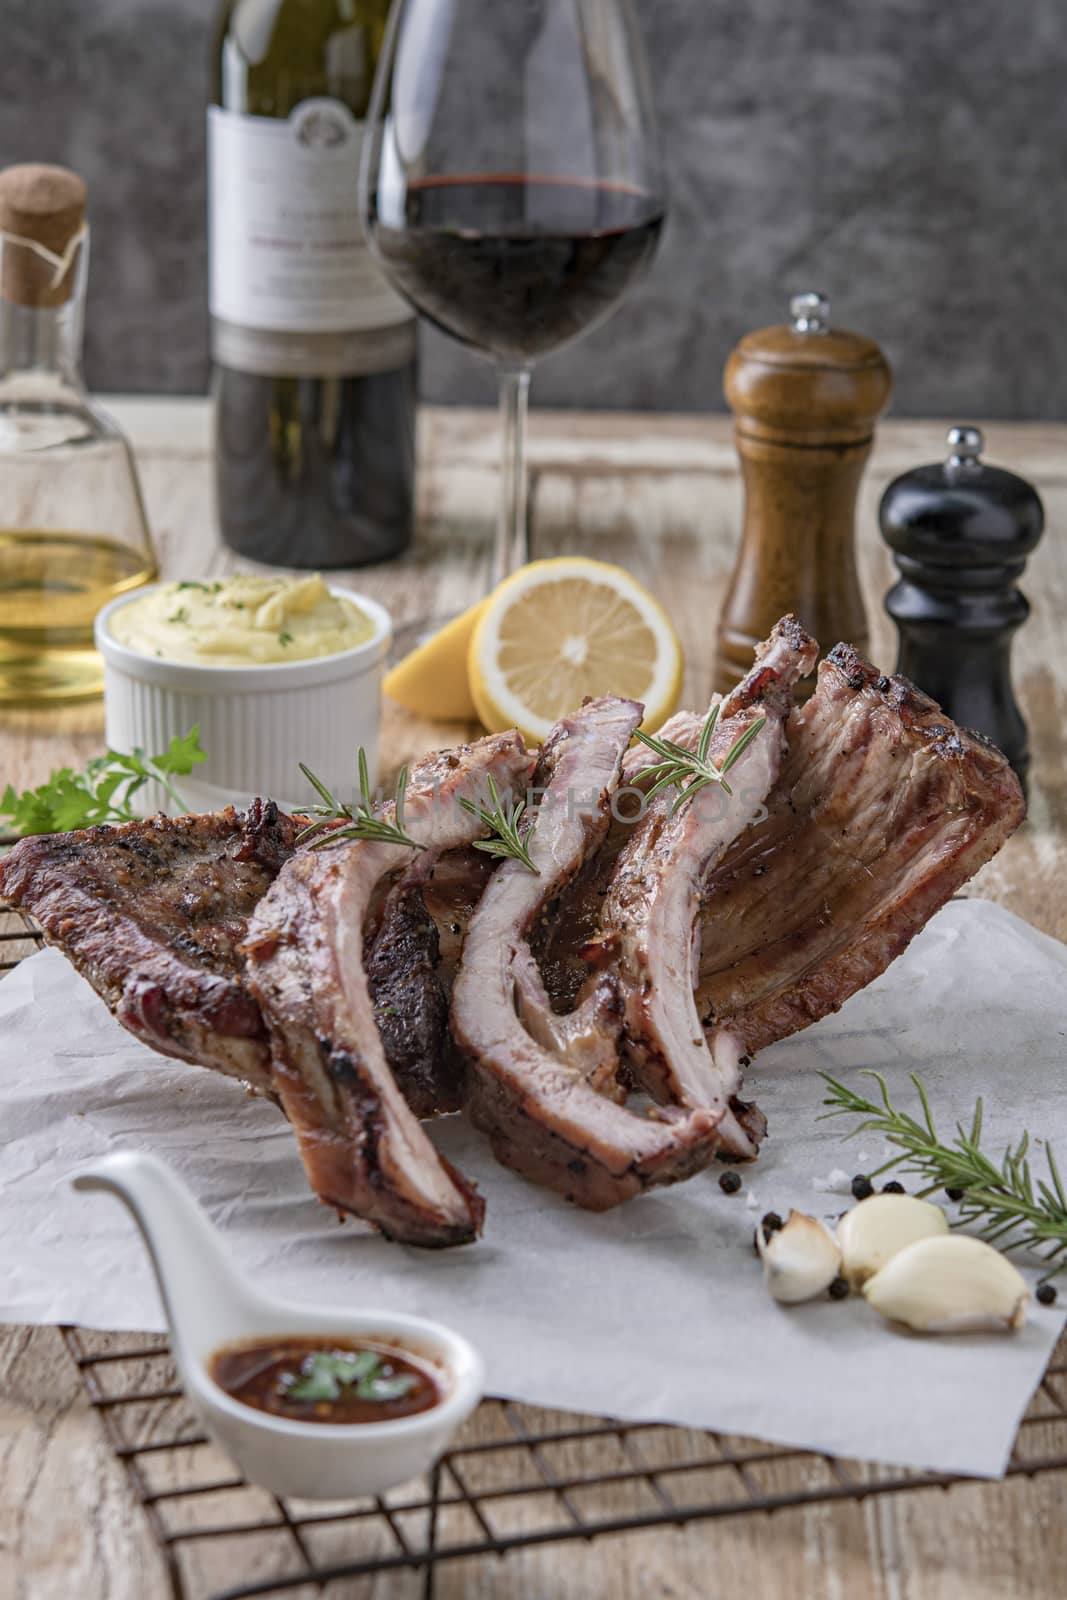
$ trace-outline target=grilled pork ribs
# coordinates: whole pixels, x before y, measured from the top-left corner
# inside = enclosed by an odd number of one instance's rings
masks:
[[[274,1084],[296,1133],[311,1185],[325,1202],[374,1222],[385,1235],[408,1243],[435,1246],[465,1242],[479,1233],[484,1207],[472,1187],[439,1156],[396,1085],[374,1015],[365,959],[365,923],[376,887],[389,875],[401,874],[391,897],[401,906],[441,853],[470,844],[489,830],[476,804],[485,799],[490,776],[501,796],[523,791],[532,766],[520,735],[511,732],[432,756],[414,769],[404,798],[403,829],[418,848],[384,840],[342,840],[292,856],[253,913],[245,943],[249,980],[270,1032]],[[408,971],[407,992],[395,998],[413,1011],[427,1005],[421,961]],[[461,802],[474,804],[474,815]]]
[[[259,801],[242,814],[232,808],[213,814],[151,819],[21,840],[2,864],[2,892],[9,901],[33,915],[48,941],[63,951],[127,1029],[160,1053],[216,1069],[269,1093],[271,1089],[268,1037],[259,1008],[249,991],[240,948],[249,916],[294,850],[299,825],[270,802]]]
[[[586,1207],[600,1208],[701,1169],[714,1154],[752,1155],[763,1131],[759,1111],[737,1099],[742,1059],[828,1013],[886,968],[938,908],[1005,842],[1025,814],[1019,784],[999,751],[954,725],[905,679],[882,676],[847,645],[830,652],[808,704],[791,710],[791,684],[811,667],[815,644],[787,617],[760,649],[753,672],[721,705],[710,754],[716,762],[759,717],[767,718],[729,775],[735,799],[715,791],[674,810],[675,791],[646,800],[656,756],[630,741],[641,707],[608,697],[565,717],[546,742],[534,782],[548,795],[528,811],[526,843],[539,874],[471,848],[488,826],[458,805],[459,795],[484,800],[488,772],[502,795],[523,795],[534,763],[516,733],[430,756],[412,775],[404,827],[419,846],[341,840],[311,852],[297,843],[303,823],[265,801],[239,812],[130,823],[20,841],[0,868],[0,892],[35,918],[136,1037],[163,1053],[217,1069],[279,1099],[294,1126],[312,1187],[330,1204],[366,1217],[391,1237],[427,1246],[475,1238],[484,1206],[472,1187],[437,1154],[417,1119],[464,1100],[502,1162]],[[660,732],[695,751],[706,715],[682,711]],[[637,1088],[648,1108],[624,1104]]]
[[[1026,814],[1020,783],[999,750],[948,721],[936,703],[900,676],[884,677],[849,646],[838,645],[820,665],[816,693],[789,719],[789,753],[770,799],[768,820],[737,840],[705,884],[697,1005],[708,1029],[726,1028],[752,1052],[838,1009],[850,996],[882,973],[931,917],[1009,838]]]

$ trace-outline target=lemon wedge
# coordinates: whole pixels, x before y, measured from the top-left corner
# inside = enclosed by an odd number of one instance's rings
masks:
[[[470,641],[468,664],[471,697],[479,717],[490,733],[516,726],[529,739],[543,740],[559,718],[578,707],[585,696],[610,694],[633,698],[645,704],[644,729],[652,732],[676,709],[680,692],[684,658],[677,635],[661,605],[628,573],[619,567],[577,556],[534,562],[504,581],[485,602]]]
[[[456,617],[392,668],[383,681],[384,692],[402,706],[426,718],[473,721],[478,716],[470,692],[467,667],[469,648],[476,624],[489,602],[482,600]]]

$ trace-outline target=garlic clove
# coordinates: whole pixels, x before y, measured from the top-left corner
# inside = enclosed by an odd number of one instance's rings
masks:
[[[773,1299],[784,1304],[798,1303],[813,1298],[826,1290],[840,1271],[840,1252],[836,1239],[824,1224],[806,1214],[791,1210],[784,1225],[765,1238],[763,1227],[757,1229],[757,1247],[763,1262],[765,1281]]]
[[[983,1241],[957,1233],[920,1239],[901,1250],[864,1285],[863,1293],[868,1303],[887,1318],[920,1332],[941,1333],[1018,1329],[1025,1323],[1029,1291],[1018,1270],[999,1252]]]
[[[838,1225],[837,1236],[841,1251],[843,1274],[854,1288],[858,1288],[882,1268],[902,1249],[922,1238],[948,1234],[948,1221],[940,1207],[910,1195],[885,1193],[871,1196],[861,1201],[845,1214]]]

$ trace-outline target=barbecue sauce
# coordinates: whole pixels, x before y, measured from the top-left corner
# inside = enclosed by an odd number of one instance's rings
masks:
[[[388,1344],[351,1343],[340,1338],[283,1337],[268,1340],[243,1342],[221,1347],[210,1358],[209,1371],[216,1384],[239,1403],[294,1421],[339,1425],[380,1423],[425,1412],[441,1401],[443,1395],[429,1370]]]

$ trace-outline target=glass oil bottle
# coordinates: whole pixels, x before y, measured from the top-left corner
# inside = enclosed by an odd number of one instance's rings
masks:
[[[93,617],[107,601],[156,577],[156,565],[137,473],[129,445],[117,428],[90,400],[81,377],[80,362],[89,248],[85,185],[75,174],[57,166],[23,165],[0,171],[0,706],[32,706],[85,698],[101,693],[103,670],[92,642]]]

